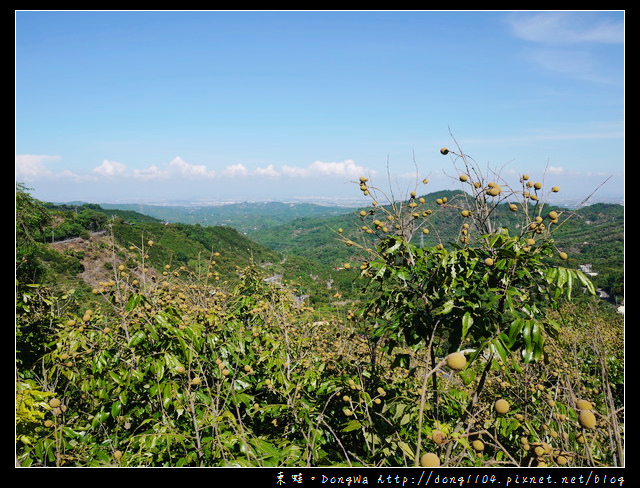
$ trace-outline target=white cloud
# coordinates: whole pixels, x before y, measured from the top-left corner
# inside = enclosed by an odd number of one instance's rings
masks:
[[[587,12],[542,12],[533,14],[527,13],[509,15],[506,20],[515,36],[526,41],[549,44],[585,43],[620,44],[624,42],[624,23],[607,17]]]
[[[282,170],[283,174],[287,176],[298,177],[303,177],[308,175],[309,171],[308,170],[303,168],[285,165],[282,168]]]
[[[58,156],[42,155],[16,155],[15,160],[16,165],[15,170],[16,179],[28,181],[42,177],[49,177],[53,174],[51,170],[45,166],[45,163],[53,161],[58,161],[62,158]]]
[[[16,155],[16,180],[21,181],[32,181],[36,179],[74,182],[118,180],[121,184],[127,181],[131,182],[170,181],[182,180],[203,182],[209,180],[260,178],[293,177],[311,179],[320,177],[349,178],[356,178],[363,175],[370,176],[376,173],[350,160],[335,162],[316,161],[305,167],[283,165],[278,168],[271,164],[253,169],[241,163],[230,164],[218,172],[203,165],[190,164],[180,157],[176,157],[164,165],[153,164],[143,168],[131,168],[121,162],[104,159],[101,164],[84,173],[76,173],[63,169],[53,171],[47,167],[45,163],[62,159],[56,156]]]
[[[362,175],[366,171],[364,167],[356,165],[353,160],[347,160],[343,162],[327,162],[315,161],[310,167],[312,171],[322,175],[335,176],[346,176],[353,177]]]
[[[167,178],[167,172],[161,169],[156,165],[149,166],[151,167],[140,169],[134,169],[128,176],[145,180],[150,180],[163,179]]]
[[[273,165],[270,165],[265,168],[257,168],[255,171],[256,174],[260,176],[268,176],[272,177],[279,176],[279,174],[275,169]]]
[[[227,166],[223,171],[221,175],[231,177],[240,177],[247,176],[251,173],[243,164],[239,163],[238,164],[234,164]]]
[[[364,167],[356,164],[353,160],[346,160],[342,162],[330,162],[316,161],[306,168],[294,167],[285,165],[282,169],[283,173],[289,176],[301,177],[324,176],[356,177],[372,173],[372,171],[368,170]]]
[[[180,157],[175,157],[169,164],[168,174],[177,174],[181,176],[201,178],[213,178],[217,174],[212,170],[208,170],[206,166],[202,165],[193,165],[186,162]]]
[[[113,161],[109,161],[105,159],[101,165],[93,169],[93,172],[98,174],[102,176],[110,176],[108,177],[123,175],[126,171],[126,166],[121,163]]]
[[[177,177],[194,178],[211,178],[215,177],[215,171],[209,170],[203,165],[193,165],[186,162],[180,157],[176,157],[170,161],[166,168],[163,169],[156,165],[152,165],[146,168],[139,169],[135,169],[128,171],[126,165],[119,162],[104,160],[102,164],[94,169],[93,172],[101,176],[108,177],[126,177],[135,179],[150,180],[168,179]]]
[[[505,18],[512,34],[517,38],[528,42],[522,57],[547,72],[583,81],[620,85],[622,81],[620,69],[612,67],[622,55],[622,47],[624,43],[624,20],[619,20],[617,13],[599,12],[550,12],[528,13],[512,13]],[[604,46],[612,46],[621,51],[604,55],[602,51]]]
[[[253,170],[248,169],[244,164],[237,163],[228,166],[221,172],[221,176],[226,177],[244,177],[259,176],[276,177],[282,174],[276,170],[273,164],[271,164],[266,167],[259,167]]]

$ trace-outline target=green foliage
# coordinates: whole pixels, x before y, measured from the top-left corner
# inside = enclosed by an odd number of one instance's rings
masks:
[[[16,278],[23,283],[37,283],[43,276],[43,267],[41,261],[42,248],[38,242],[38,237],[49,224],[51,217],[42,204],[30,196],[25,186],[17,183],[16,188]]]
[[[543,217],[543,205],[529,203],[534,196],[526,189],[538,185],[529,185],[526,178],[522,179],[523,192],[504,191],[501,185],[483,180],[481,173],[465,155],[459,155],[466,168],[460,179],[471,187],[472,195],[438,198],[435,203],[442,207],[452,206],[463,218],[458,236],[448,249],[441,244],[431,247],[421,247],[413,243],[415,233],[435,227],[430,220],[439,213],[431,210],[424,198],[417,199],[415,190],[405,205],[397,203],[390,208],[381,209],[375,205],[368,211],[361,211],[362,221],[373,223],[361,227],[367,234],[373,228],[378,238],[375,248],[360,246],[369,256],[361,267],[362,274],[370,279],[373,286],[368,289],[372,299],[365,313],[382,319],[376,332],[381,336],[389,336],[392,345],[403,341],[413,347],[423,347],[432,342],[448,346],[439,353],[455,352],[464,346],[475,350],[474,356],[484,354],[486,347],[504,361],[515,352],[520,352],[525,362],[538,361],[543,357],[545,337],[555,337],[558,329],[556,322],[547,319],[544,310],[557,304],[562,297],[571,298],[575,282],[594,295],[594,286],[582,271],[549,265],[557,252],[551,236],[552,226],[559,225],[557,212],[547,212],[547,218]],[[508,201],[521,197],[519,235],[511,236],[508,228],[496,225],[497,199]],[[369,194],[380,191],[368,185],[366,177],[360,179],[360,189]],[[518,211],[516,203],[510,203],[511,209]],[[477,178],[469,178],[468,174],[475,174]]]
[[[415,466],[424,452],[435,452],[444,466],[526,466],[535,465],[608,466],[624,464],[624,320],[592,296],[594,285],[559,252],[573,250],[553,238],[569,228],[576,214],[544,206],[544,193],[522,177],[518,191],[501,182],[484,182],[468,157],[451,152],[454,165],[462,165],[469,191],[418,197],[417,192],[387,205],[378,205],[379,191],[366,180],[356,183],[377,202],[342,221],[331,237],[340,236],[347,254],[335,254],[331,272],[294,286],[287,280],[266,280],[284,269],[282,256],[250,241],[233,229],[109,217],[111,233],[80,241],[39,265],[71,268],[73,263],[100,263],[88,294],[80,279],[46,286],[19,280],[16,307],[16,439],[18,462],[30,466]],[[316,263],[290,254],[285,260],[302,276],[317,273]],[[581,425],[579,399],[590,400],[596,420],[594,428]],[[462,369],[449,367],[448,353],[462,350],[468,359]],[[47,211],[22,229],[46,228]],[[499,412],[493,407],[499,398],[508,402],[509,410]],[[43,244],[25,237],[18,246],[37,244],[46,258]],[[24,196],[18,213],[38,203]],[[54,208],[59,222],[67,210]]]
[[[42,435],[43,428],[43,421],[47,412],[50,408],[47,402],[48,398],[53,395],[49,392],[43,392],[34,380],[20,380],[16,382],[16,440],[23,445],[32,445],[37,442],[38,438]]]

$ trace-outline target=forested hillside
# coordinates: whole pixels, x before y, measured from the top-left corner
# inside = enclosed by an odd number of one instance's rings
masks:
[[[333,268],[340,267],[352,257],[353,250],[339,244],[336,231],[342,228],[345,232],[358,235],[363,221],[359,214],[360,209],[346,209],[308,205],[262,204],[247,204],[218,207],[201,207],[194,209],[183,207],[138,206],[139,210],[151,215],[161,216],[171,222],[190,223],[203,225],[212,220],[216,222],[226,218],[230,223],[237,223],[252,241],[262,244],[283,256],[302,258],[317,265],[316,273],[324,273]],[[557,229],[553,236],[559,245],[567,249],[573,267],[590,265],[593,281],[613,299],[621,300],[624,294],[624,209],[622,205],[598,203],[584,206],[576,210],[549,206],[547,210],[554,210],[572,216]],[[439,209],[438,199],[446,198],[450,202],[463,199],[465,195],[458,191],[441,191],[424,195],[426,207],[435,212],[429,224],[430,233],[416,236],[416,242],[427,247],[442,243],[456,242],[460,228],[464,220],[454,206]],[[509,208],[508,202],[496,207],[495,213],[497,225],[506,227],[517,233],[518,217]]]
[[[354,284],[354,276],[346,276],[315,253],[300,253],[271,248],[229,226],[209,226],[198,224],[170,223],[129,209],[113,208],[107,209],[95,204],[52,204],[40,202],[50,216],[48,224],[33,234],[34,240],[51,246],[41,248],[40,252],[46,262],[48,279],[77,281],[77,276],[91,274],[98,276],[111,270],[114,266],[113,259],[104,259],[105,251],[113,250],[113,244],[107,244],[111,238],[117,246],[116,253],[118,263],[131,261],[144,248],[147,265],[155,271],[165,267],[202,266],[211,261],[216,261],[216,278],[222,281],[237,280],[237,270],[252,264],[260,267],[266,276],[291,283],[314,304],[328,303],[346,294],[359,294],[359,286]],[[329,246],[339,253],[343,247],[333,233]],[[312,214],[320,210],[316,206],[310,206]],[[90,257],[96,255],[102,256],[92,261]],[[257,217],[265,219],[260,210]],[[154,246],[146,245],[151,240]],[[94,269],[99,262],[99,270]]]

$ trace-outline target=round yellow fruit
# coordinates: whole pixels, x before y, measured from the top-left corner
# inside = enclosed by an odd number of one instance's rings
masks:
[[[441,154],[445,155],[449,153],[449,150],[446,148],[444,147],[440,149]]]
[[[581,410],[578,419],[580,423],[584,428],[591,429],[595,428],[596,422],[596,418],[592,411],[588,410]]]
[[[436,467],[440,466],[440,460],[438,456],[434,453],[426,453],[421,456],[420,461],[420,465],[423,467]]]
[[[121,459],[122,455],[122,452],[120,450],[116,450],[113,454],[114,458],[117,460]]]
[[[564,260],[568,259],[568,257],[567,253],[563,252],[560,252],[559,255],[560,258]]]
[[[487,266],[492,266],[494,264],[494,260],[491,258],[486,258],[485,261],[484,261]]]
[[[470,216],[471,212],[468,210],[463,210],[461,213],[461,214],[463,217],[467,217]]]
[[[494,407],[496,412],[500,414],[502,414],[507,413],[510,407],[509,403],[505,400],[504,399],[500,399],[495,402],[495,403]]]
[[[466,182],[468,180],[468,176],[465,174],[463,174],[459,176],[459,180],[462,182]]]
[[[60,406],[61,405],[61,401],[59,399],[55,398],[54,398],[49,401],[49,404],[52,408],[56,408]]]
[[[445,435],[442,431],[438,430],[433,430],[432,433],[431,437],[433,441],[437,444],[441,444],[443,443],[445,439]]]
[[[185,371],[185,367],[180,365],[181,366],[177,366],[176,369],[177,373],[184,373]]]
[[[559,187],[557,186],[553,186],[552,188],[552,192],[557,192],[559,191]]]
[[[446,363],[448,367],[452,369],[457,371],[462,370],[465,366],[467,361],[463,353],[456,352],[448,355],[446,359]]]
[[[44,426],[48,428],[53,426],[54,424],[54,422],[52,420],[48,419],[44,421]]]
[[[556,220],[559,216],[559,214],[555,211],[550,211],[548,215],[551,220]]]
[[[592,410],[593,408],[592,404],[588,401],[583,399],[581,399],[576,402],[576,407],[581,410]]]
[[[484,449],[484,443],[479,439],[475,439],[472,443],[472,447],[477,451],[483,451]]]

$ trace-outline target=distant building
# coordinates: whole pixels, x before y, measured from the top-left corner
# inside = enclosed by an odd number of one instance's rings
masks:
[[[269,283],[273,283],[280,284],[282,279],[282,276],[277,274],[275,274],[272,276],[264,279],[265,282]]]
[[[597,273],[592,271],[592,265],[590,264],[582,264],[584,265],[579,265],[579,269],[584,273],[590,276],[596,276],[599,274]]]

